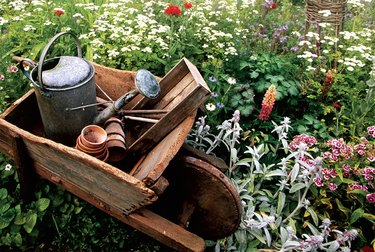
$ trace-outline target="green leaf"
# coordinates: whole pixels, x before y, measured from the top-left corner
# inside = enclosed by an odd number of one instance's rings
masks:
[[[277,209],[276,213],[279,215],[280,215],[284,207],[285,203],[286,196],[285,193],[281,192],[280,193],[278,198]]]
[[[364,213],[362,217],[374,222],[375,220],[375,215],[368,213]]]
[[[251,234],[256,237],[256,239],[260,241],[261,243],[266,244],[266,240],[263,238],[261,234],[259,234],[254,230],[250,230],[250,234]]]
[[[349,216],[350,210],[342,205],[342,204],[336,197],[336,203],[340,211],[342,211],[346,216],[347,217]]]
[[[289,94],[293,96],[297,96],[299,93],[297,88],[293,86],[291,86],[288,90]]]
[[[313,235],[320,235],[320,233],[316,228],[315,226],[308,222],[305,222],[309,228]]]
[[[260,74],[256,71],[252,71],[254,72],[251,72],[250,77],[254,79],[258,77],[259,75]]]
[[[240,70],[242,70],[247,67],[251,67],[252,65],[252,64],[246,61],[241,61],[240,64]]]
[[[37,214],[34,212],[29,211],[26,216],[26,221],[24,225],[23,226],[26,232],[30,234],[31,233],[33,229],[36,224],[37,218]]]
[[[285,172],[280,169],[276,169],[278,170],[273,170],[269,172],[268,171],[265,175],[265,177],[282,176],[286,176]]]
[[[36,205],[38,209],[39,212],[41,212],[45,211],[48,207],[50,203],[50,200],[47,198],[40,198],[36,203]]]
[[[292,193],[293,193],[306,187],[305,183],[297,183],[295,184],[291,187],[289,192]]]
[[[4,213],[5,212],[10,208],[11,204],[9,203],[5,203],[1,202],[2,204],[0,206],[0,214]]]
[[[19,247],[22,245],[22,237],[20,233],[16,233],[18,234],[15,234],[12,238],[13,241],[16,246]]]
[[[25,224],[26,220],[25,215],[21,213],[22,214],[19,214],[15,217],[14,224],[18,225],[22,225]]]
[[[308,207],[307,210],[310,214],[313,220],[315,225],[318,226],[319,222],[318,217],[314,210],[315,209],[313,209],[310,207]]]
[[[355,210],[352,214],[350,218],[350,223],[352,224],[357,221],[357,220],[363,216],[364,212],[365,211],[361,208],[359,208]]]
[[[302,125],[298,125],[297,130],[300,134],[303,133],[305,133],[307,131],[306,127]]]
[[[280,228],[280,233],[281,243],[284,244],[287,240],[289,238],[289,234],[287,230],[282,226]]]
[[[4,217],[0,217],[0,230],[5,228],[8,227],[11,222],[11,220],[3,218]]]
[[[1,188],[0,191],[0,200],[1,200],[5,199],[8,195],[7,189],[5,188]]]

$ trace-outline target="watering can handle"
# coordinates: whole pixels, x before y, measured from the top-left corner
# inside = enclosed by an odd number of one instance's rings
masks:
[[[60,36],[65,35],[71,35],[74,39],[77,46],[77,55],[82,58],[82,54],[81,47],[80,43],[77,37],[73,33],[69,32],[63,32],[56,34],[48,43],[43,50],[39,61],[38,74],[38,79],[40,83],[40,87],[42,90],[45,89],[43,82],[42,75],[42,73],[43,63],[48,51],[51,46]]]

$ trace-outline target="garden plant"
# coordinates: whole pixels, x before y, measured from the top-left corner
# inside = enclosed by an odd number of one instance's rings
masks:
[[[184,56],[200,70],[212,93],[185,142],[209,154],[222,158],[229,165],[226,173],[239,192],[243,209],[242,221],[237,231],[226,238],[216,241],[206,241],[207,247],[217,251],[252,251],[264,249],[284,251],[372,251],[375,247],[375,3],[371,0],[347,0],[344,23],[337,34],[335,24],[319,22],[312,24],[306,29],[305,0],[195,0],[190,1],[170,0],[132,0],[23,1],[0,0],[0,113],[32,87],[11,57],[18,56],[37,60],[49,39],[60,31],[72,31],[79,37],[85,59],[110,67],[127,70],[147,69],[157,76],[163,76]],[[27,202],[22,199],[16,169],[12,161],[2,154],[0,160],[0,250],[53,249],[71,251],[165,251],[165,247],[108,216],[67,192],[45,181],[38,181],[33,201]],[[69,38],[61,38],[49,55],[74,55],[75,49]],[[321,10],[318,14],[324,16],[332,15],[331,10]]]

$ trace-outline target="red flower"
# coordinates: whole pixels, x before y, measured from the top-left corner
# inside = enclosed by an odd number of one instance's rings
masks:
[[[341,107],[341,105],[337,103],[336,103],[332,105],[335,109],[339,110]]]
[[[170,5],[165,9],[164,13],[165,11],[165,14],[170,15],[175,15],[179,16],[181,15],[181,11],[179,7],[174,5]]]
[[[363,247],[360,249],[364,252],[374,252],[374,249],[367,245]]]
[[[277,4],[276,3],[272,3],[269,9],[269,10],[273,10],[277,8]]]
[[[191,3],[187,2],[185,2],[184,5],[185,8],[188,9],[192,8],[193,5]]]
[[[266,92],[263,98],[261,111],[258,117],[259,119],[264,121],[269,120],[269,117],[273,109],[276,98],[276,89],[274,85],[271,85]]]
[[[64,14],[65,12],[63,9],[59,8],[55,8],[54,10],[54,14],[58,16],[60,16]]]

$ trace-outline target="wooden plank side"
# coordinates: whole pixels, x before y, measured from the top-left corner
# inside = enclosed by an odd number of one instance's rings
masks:
[[[159,82],[161,89],[159,97],[155,99],[149,99],[142,96],[138,95],[128,104],[124,106],[124,110],[132,110],[146,108],[152,108],[156,104],[175,86],[182,80],[189,71],[188,67],[187,67],[185,62],[182,58]]]
[[[156,181],[161,176],[171,160],[172,160],[177,153],[184,142],[193,124],[194,124],[196,112],[195,112],[190,116],[188,117],[178,126],[170,133],[154,148],[150,152],[146,154],[144,159],[137,169],[133,176],[142,181],[148,186],[153,185]]]
[[[130,223],[128,224],[143,232],[148,234],[157,240],[172,248],[176,249],[178,251],[192,251],[197,252],[205,250],[205,244],[204,240],[200,237],[194,234],[189,232],[183,228],[170,221],[169,221],[146,209],[142,208],[126,217]]]
[[[150,204],[155,201],[157,197],[154,192],[145,186],[142,182],[120,170],[110,165],[79,151],[61,144],[56,143],[50,140],[33,135],[1,119],[0,124],[0,132],[7,128],[9,132],[13,132],[21,136],[27,149],[29,155],[35,166],[42,166],[59,177],[65,179],[89,192],[94,196],[120,209],[127,214],[144,205]]]
[[[62,152],[61,150],[53,148],[48,144],[42,143],[29,142],[26,140],[25,142],[31,158],[34,162],[43,164],[49,170],[79,186],[88,191],[97,198],[123,211],[123,213],[127,214],[145,205],[150,204],[157,199],[153,191],[142,188],[141,183],[117,169],[113,169],[106,164],[84,153],[72,149],[72,152]]]
[[[3,153],[13,159],[14,159],[15,154],[13,149],[12,146],[13,138],[7,126],[3,124],[7,124],[7,123],[4,119],[0,119],[0,152]]]
[[[193,76],[198,85],[207,90],[210,92],[210,89],[200,73],[196,66],[190,62],[190,61],[185,58],[183,58],[183,60],[186,66],[189,70],[189,71]]]
[[[193,81],[186,85],[185,87],[178,96],[163,108],[163,109],[171,111],[172,110],[181,103],[184,103],[185,106],[192,106],[195,108],[196,108],[198,103],[202,105],[202,101],[197,102],[196,100],[194,103],[189,103],[185,101],[187,97],[197,89],[199,89],[198,88],[195,81],[193,79]]]
[[[138,139],[128,148],[128,152],[133,152],[144,153],[157,143],[155,142],[158,141],[162,138],[169,132],[173,129],[172,125],[177,125],[183,121],[192,111],[196,109],[205,101],[210,97],[210,93],[205,90],[199,89],[194,89],[184,100],[184,102],[178,104],[162,118],[160,119],[158,123],[154,125],[150,128]],[[186,104],[190,104],[193,106],[186,106]]]
[[[180,103],[182,99],[183,101],[184,96],[180,93],[189,86],[191,85],[194,80],[191,74],[186,74],[184,78],[167,93],[158,103],[154,105],[153,109],[162,109],[166,107],[167,105],[177,99]]]
[[[17,107],[22,106],[22,104],[28,103],[28,100],[30,100],[32,95],[34,94],[34,90],[32,89],[31,89],[24,95],[11,104],[0,116],[0,118],[4,118],[3,119],[11,114],[15,114],[13,113],[15,112]]]

